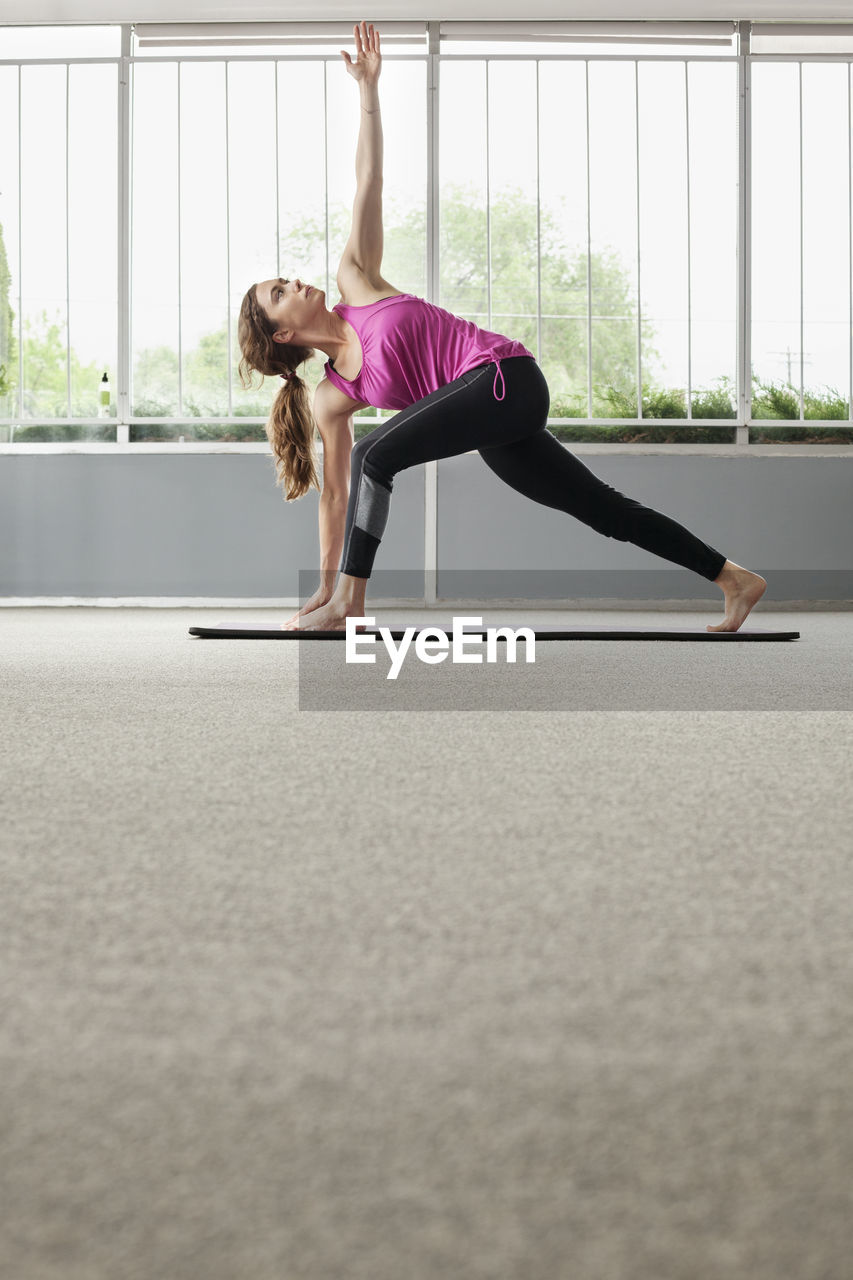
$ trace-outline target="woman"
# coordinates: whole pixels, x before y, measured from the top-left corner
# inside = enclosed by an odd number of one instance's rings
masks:
[[[611,488],[590,471],[546,429],[550,399],[546,381],[532,354],[520,343],[478,327],[393,286],[380,273],[383,245],[382,206],[383,141],[378,93],[381,59],[379,32],[364,22],[355,26],[356,61],[342,51],[347,70],[360,86],[361,118],[356,160],[357,186],[352,227],[336,279],[343,301],[328,311],[324,293],[297,280],[272,279],[252,286],[242,302],[238,332],[244,386],[252,369],[284,380],[266,426],[286,500],[294,500],[318,484],[313,439],[315,420],[323,442],[323,483],[320,501],[321,586],[284,629],[343,630],[347,616],[364,616],[366,586],[387,520],[394,475],[425,461],[476,451],[504,482],[536,501],[570,514],[607,536],[632,543],[720,585],[725,597],[725,620],[707,631],[737,631],[766,588],[766,580],[734,563],[674,521]],[[401,411],[354,444],[353,412],[369,405]],[[312,356],[318,347],[330,357],[310,408],[306,384],[296,374],[297,366]]]

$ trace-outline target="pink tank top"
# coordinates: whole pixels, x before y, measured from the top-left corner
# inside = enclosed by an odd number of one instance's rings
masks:
[[[404,293],[363,306],[336,305],[331,309],[349,322],[357,332],[363,351],[362,370],[351,382],[340,376],[329,360],[325,366],[326,378],[355,400],[383,409],[403,409],[480,365],[496,361],[497,369],[493,389],[494,399],[503,400],[505,395],[500,359],[516,356],[532,356],[531,352],[519,342],[483,329],[415,295]],[[503,386],[501,396],[497,394],[498,376]]]

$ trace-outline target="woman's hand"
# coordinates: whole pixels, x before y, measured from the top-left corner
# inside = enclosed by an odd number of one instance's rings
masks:
[[[333,589],[321,586],[299,611],[286,622],[281,624],[280,629],[299,629],[299,619],[304,615],[312,612],[326,605],[333,595]]]
[[[357,58],[354,63],[347,52],[341,51],[348,72],[361,84],[376,84],[381,72],[381,55],[379,34],[372,24],[363,23],[354,25]]]

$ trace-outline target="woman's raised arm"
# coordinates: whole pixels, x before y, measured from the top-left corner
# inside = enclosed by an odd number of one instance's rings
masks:
[[[361,107],[356,162],[357,189],[355,198],[351,233],[342,257],[341,266],[353,263],[370,279],[380,276],[383,251],[382,187],[383,183],[383,136],[378,89],[378,81],[381,70],[380,36],[374,27],[363,22],[354,27],[357,55],[355,63],[346,52],[341,51],[348,71],[359,84]]]
[[[381,55],[379,31],[363,22],[354,28],[357,56],[355,63],[345,51],[341,51],[349,73],[359,83],[361,102],[361,119],[356,158],[356,174],[358,182],[383,175],[383,137],[379,107],[378,80],[381,73]]]

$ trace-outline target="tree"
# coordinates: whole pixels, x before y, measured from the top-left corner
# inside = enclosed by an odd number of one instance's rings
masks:
[[[43,310],[36,319],[27,316],[24,322],[23,350],[25,375],[24,409],[27,414],[38,417],[93,417],[97,415],[100,378],[105,370],[93,363],[83,365],[73,348],[67,352],[65,323],[57,315],[51,320]],[[69,361],[71,382],[71,403],[69,416],[68,395]]]
[[[540,360],[552,390],[553,416],[570,416],[569,405],[577,402],[577,416],[587,416],[587,253],[569,248],[559,219],[547,209],[540,210],[537,236],[537,204],[519,187],[502,191],[493,199],[489,215],[473,189],[453,185],[442,189],[440,216],[440,305],[495,331],[505,332],[537,353],[540,279],[543,318]],[[636,384],[636,307],[631,298],[631,282],[616,253],[593,254],[590,261],[593,315],[620,317],[621,323],[595,323],[592,375],[601,413],[605,388],[613,386],[625,395]],[[401,212],[389,206],[385,211],[383,275],[397,287],[422,296],[426,294],[426,210],[422,207]],[[321,278],[325,276],[325,225],[316,217],[293,227],[279,243],[283,270]],[[349,234],[351,211],[344,205],[329,210],[330,273],[334,270]],[[650,344],[654,335],[650,321],[641,323],[644,363],[660,355]],[[489,325],[489,239],[491,246],[492,320]],[[506,325],[496,312],[510,315]]]
[[[537,204],[519,187],[504,190],[493,199],[487,225],[487,208],[476,203],[474,191],[457,187],[442,194],[440,245],[442,303],[488,327],[488,246],[490,241],[493,310],[512,314],[511,335],[538,354],[555,402],[582,401],[582,416],[587,416],[588,331],[587,322],[588,268],[586,251],[568,246],[562,224],[548,208],[540,208],[537,227]],[[631,298],[631,281],[615,252],[592,253],[589,262],[593,324],[592,385],[598,399],[608,384],[625,391],[636,385],[636,307]],[[641,322],[644,362],[660,355],[651,345],[654,330],[648,321]],[[540,288],[542,317],[542,350],[537,353]],[[490,327],[502,332],[509,328],[494,319]],[[552,416],[569,416],[557,405]]]

